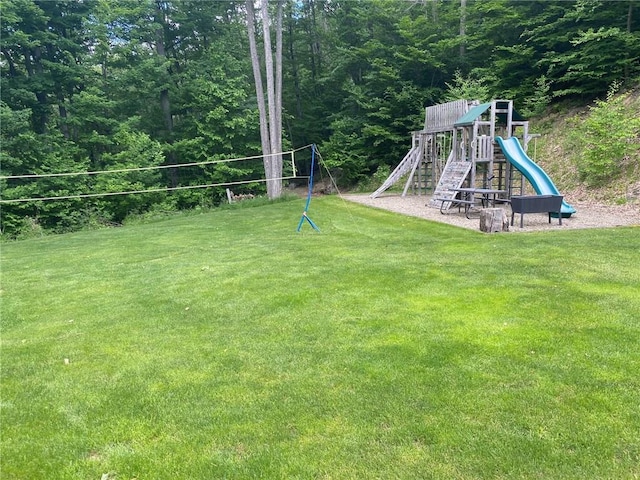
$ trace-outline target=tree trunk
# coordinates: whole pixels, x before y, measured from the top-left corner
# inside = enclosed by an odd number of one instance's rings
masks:
[[[166,137],[167,143],[171,144],[173,139],[173,120],[171,110],[171,103],[168,89],[165,88],[160,91],[160,105],[166,129]],[[164,30],[165,18],[160,3],[156,3],[156,21],[159,25],[156,31],[156,51],[163,63],[166,57]],[[177,168],[169,168],[169,178],[171,187],[176,187],[179,183],[178,172]],[[169,164],[176,164],[175,154],[171,151],[167,154],[167,160]]]
[[[303,117],[300,82],[299,77],[297,61],[294,48],[294,34],[292,12],[289,12],[288,19],[288,47],[291,64],[296,102],[296,115],[298,119],[302,119]]]
[[[9,76],[13,78],[17,76],[17,73],[15,65],[13,59],[9,50],[2,47],[1,51],[5,58],[9,67]]]
[[[466,0],[461,0],[460,11],[460,57],[464,57],[466,48]]]
[[[307,15],[309,20],[310,20],[307,24],[306,32],[309,41],[310,63],[311,74],[312,82],[315,88],[317,75],[316,58],[314,40],[314,34],[313,30],[314,26],[313,21],[311,21],[315,16],[313,13],[314,6],[313,2],[306,2],[305,5],[305,10],[308,9]]]
[[[42,134],[46,133],[48,118],[49,103],[47,94],[42,87],[38,87],[35,93],[38,104],[37,108],[32,109],[33,113],[34,130],[38,133]],[[40,46],[37,46],[32,49],[28,49],[25,53],[25,64],[29,77],[38,77],[42,78],[43,74],[43,67],[41,62],[42,50]],[[33,57],[33,63],[30,61]]]
[[[318,75],[320,75],[322,67],[322,58],[320,44],[318,37],[316,17],[316,2],[312,0],[310,1],[311,11],[312,31],[311,38],[311,42],[312,54],[317,60],[316,64],[317,70]]]
[[[282,27],[283,5],[281,0],[277,3],[275,69],[271,42],[271,37],[268,7],[268,2],[263,2],[261,8],[263,28],[265,63],[265,71],[267,87],[268,113],[264,106],[264,96],[259,58],[255,42],[254,13],[253,0],[246,0],[247,14],[247,24],[251,54],[260,118],[260,127],[268,195],[271,199],[280,197],[282,193],[282,112]]]
[[[270,142],[272,149],[272,154],[278,153],[277,126],[276,97],[276,91],[274,73],[273,56],[271,46],[271,42],[268,7],[268,2],[262,2],[261,8],[264,46],[266,83],[267,87],[268,118]],[[277,166],[277,158],[273,155],[271,163],[271,170],[268,179],[268,184],[271,188],[270,198],[277,198],[280,194],[275,181]]]
[[[60,128],[63,135],[66,140],[70,139],[70,134],[68,126],[68,119],[67,110],[65,104],[65,99],[61,92],[57,93],[59,116],[60,114]]]
[[[631,30],[633,14],[633,2],[629,0],[629,4],[627,18],[627,26],[626,30],[629,35],[631,34]],[[627,51],[627,57],[628,61],[625,63],[624,72],[624,79],[627,83],[630,79],[630,64],[631,60],[630,57],[631,56],[629,51]]]
[[[164,15],[159,5],[156,6],[156,22],[160,24],[156,31],[156,52],[163,62],[166,58],[166,55],[164,41]],[[160,93],[160,103],[166,130],[170,137],[173,130],[173,123],[171,113],[171,108],[168,89],[164,88]]]
[[[279,178],[276,189],[277,191],[276,197],[280,197],[282,193],[282,178],[283,170],[282,147],[282,85],[283,81],[282,74],[282,45],[283,37],[282,33],[283,15],[283,1],[279,0],[277,6],[276,35],[276,41],[275,78],[276,82],[275,89],[275,111],[276,115],[274,128],[275,132],[276,142],[275,152],[278,154],[274,159],[274,178]]]
[[[255,16],[253,0],[246,0],[247,16],[247,25],[252,66],[256,91],[257,101],[260,123],[260,130],[264,169],[266,178],[270,180],[272,170],[271,145],[264,95],[260,63],[260,59],[258,54],[255,37]],[[267,196],[272,199],[269,181],[267,181]]]
[[[509,230],[509,222],[505,210],[501,208],[486,208],[481,210],[480,215],[480,225],[479,227],[481,231],[486,233],[505,232]]]

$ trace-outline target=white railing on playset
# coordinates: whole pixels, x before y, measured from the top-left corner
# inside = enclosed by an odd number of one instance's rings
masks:
[[[475,161],[488,161],[493,159],[493,141],[491,136],[485,135],[481,135],[474,140],[475,145]]]
[[[424,131],[427,133],[442,132],[454,129],[454,123],[468,111],[468,100],[458,100],[457,101],[449,102],[428,107],[425,110],[425,120]]]

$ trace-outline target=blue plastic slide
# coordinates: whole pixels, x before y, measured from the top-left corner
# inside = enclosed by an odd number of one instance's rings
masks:
[[[505,140],[500,137],[496,137],[497,141],[508,160],[514,166],[529,180],[537,194],[542,195],[560,195],[558,190],[550,178],[543,169],[527,156],[522,147],[519,141],[516,137],[511,137]],[[563,200],[561,211],[562,217],[567,218],[576,212],[575,208]]]

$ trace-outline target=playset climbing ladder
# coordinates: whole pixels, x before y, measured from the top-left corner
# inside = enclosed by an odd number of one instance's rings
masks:
[[[461,187],[468,175],[471,168],[471,162],[454,161],[454,157],[451,153],[450,159],[447,163],[443,172],[434,190],[432,199],[430,200],[429,205],[438,208],[447,209],[451,206],[451,202],[446,202],[442,206],[442,199],[449,199],[453,200],[456,196],[457,192],[451,190],[456,189]]]

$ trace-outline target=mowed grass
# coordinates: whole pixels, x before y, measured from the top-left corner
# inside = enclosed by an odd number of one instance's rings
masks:
[[[552,478],[640,478],[640,229],[634,228],[488,235],[354,205],[332,197],[312,200],[310,216],[323,231],[319,235],[307,225],[295,233],[304,204],[302,200],[174,218],[120,228],[46,237],[2,245],[1,444],[1,479],[28,479],[397,478],[401,479]]]

